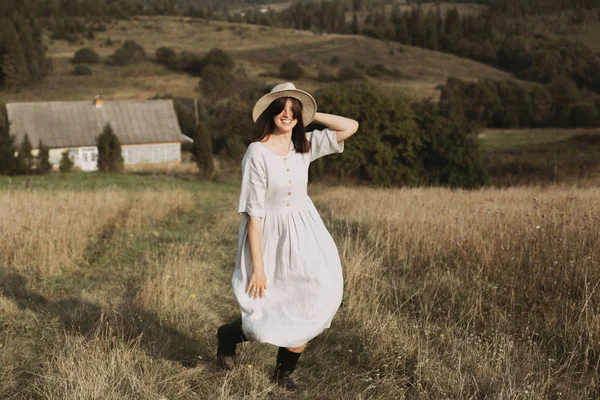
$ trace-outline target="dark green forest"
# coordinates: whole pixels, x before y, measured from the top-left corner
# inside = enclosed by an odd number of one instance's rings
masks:
[[[45,54],[45,50],[42,44],[42,32],[36,20],[26,13],[21,14],[17,12],[10,14],[3,9],[0,20],[0,87],[15,88],[25,86],[40,81],[50,73],[51,63]]]
[[[509,18],[532,15],[540,2],[532,0],[519,2],[491,1],[488,10],[478,15],[467,14],[461,15],[456,7],[443,14],[440,9],[425,12],[423,8],[417,7],[405,12],[396,3],[389,14],[383,11],[384,2],[379,2],[380,7],[373,7],[378,2],[333,0],[317,2],[296,2],[287,10],[274,16],[267,23],[312,31],[359,34],[449,53],[479,61],[509,72],[519,79],[539,83],[545,86],[534,90],[537,98],[543,98],[549,113],[553,111],[551,104],[559,102],[572,101],[564,108],[575,109],[576,117],[559,117],[559,126],[584,127],[599,125],[598,117],[599,111],[597,97],[600,91],[600,56],[583,43],[537,35],[524,35],[513,32]],[[485,121],[485,126],[503,127],[522,126],[551,126],[557,118],[546,115],[542,117],[520,117],[516,123],[513,116]],[[549,1],[537,9],[542,13],[553,13],[568,10],[586,10],[598,5],[591,1],[555,2]],[[517,92],[534,92],[526,87],[514,89],[515,83],[498,82],[491,84],[487,82],[484,86],[512,86],[511,90],[496,90],[494,96],[508,102],[512,108],[519,107],[512,99]],[[247,14],[243,19],[239,16],[230,19],[251,23],[265,23],[266,17]],[[453,98],[459,96],[467,103],[474,101],[473,95],[463,91],[453,90]],[[559,83],[569,89],[569,95],[565,97],[555,90]],[[594,14],[600,22],[600,9],[593,9]],[[491,99],[482,104],[490,105],[498,99]],[[497,114],[497,110],[489,109],[485,113]],[[352,14],[352,21],[348,21],[347,14]],[[531,107],[542,107],[542,103]],[[478,116],[477,122],[483,122]]]

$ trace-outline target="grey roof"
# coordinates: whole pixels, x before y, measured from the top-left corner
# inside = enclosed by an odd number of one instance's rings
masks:
[[[95,146],[97,137],[101,132],[106,123],[110,123],[122,144],[131,144],[177,142],[189,141],[190,139],[181,133],[172,100],[126,101],[103,101],[103,108],[96,108],[91,101],[11,103],[6,105],[11,134],[15,136],[19,144],[26,132],[34,148],[36,148],[40,139],[50,148]]]

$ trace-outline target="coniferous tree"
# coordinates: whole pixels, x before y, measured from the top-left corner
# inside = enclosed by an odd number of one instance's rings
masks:
[[[350,30],[352,34],[359,34],[363,31],[362,30],[359,23],[358,17],[356,11],[353,15],[352,23],[351,26]]]
[[[28,68],[28,76],[31,82],[37,81],[40,77],[39,64],[38,55],[35,48],[33,33],[30,22],[28,19],[20,17],[16,19],[16,25],[18,28],[22,47]]]
[[[39,80],[45,78],[50,73],[51,65],[51,59],[46,56],[46,51],[43,42],[43,28],[32,20],[31,25],[33,35],[34,45],[34,50],[36,53],[36,58],[38,62],[38,68],[37,68],[39,75],[37,78]]]
[[[46,174],[52,170],[52,165],[49,159],[49,148],[43,144],[41,139],[38,146],[38,153],[36,165],[36,172],[39,174]]]
[[[194,135],[193,152],[194,158],[203,177],[207,179],[211,179],[214,173],[214,162],[212,152],[212,141],[211,136],[205,124],[201,121],[197,124],[195,136]]]
[[[4,113],[5,109],[4,105],[0,105],[0,175],[13,175],[16,171],[16,161],[15,154],[16,150],[14,141],[14,137],[10,136],[8,122]]]
[[[438,50],[439,46],[439,41],[438,28],[435,20],[431,14],[426,20],[425,35],[425,47],[434,50]]]
[[[35,164],[34,165],[35,160],[32,154],[32,146],[29,138],[27,134],[25,134],[18,151],[17,164],[18,162],[18,173],[20,174],[29,175],[33,172]]]
[[[59,168],[62,174],[63,173],[67,173],[71,172],[74,165],[74,163],[69,156],[69,155],[68,151],[64,151],[62,154],[61,159],[59,164]]]
[[[410,36],[408,29],[407,22],[405,17],[401,17],[398,22],[399,23],[395,25],[395,36],[396,40],[402,43],[407,44],[411,41]]]
[[[558,126],[569,126],[571,119],[571,109],[579,102],[580,98],[579,92],[575,83],[567,77],[558,77],[549,84],[549,90],[552,96],[552,105],[551,112],[553,116],[553,125]]]
[[[107,123],[102,132],[97,138],[98,156],[98,170],[104,172],[121,172],[123,169],[123,163],[124,161],[122,155],[120,142],[111,125]]]
[[[26,58],[25,53],[20,40],[19,35],[15,28],[13,21],[7,18],[3,18],[0,22],[0,25],[3,26],[3,37],[0,65],[2,80],[1,85],[12,89],[20,87],[29,83],[29,71]]]

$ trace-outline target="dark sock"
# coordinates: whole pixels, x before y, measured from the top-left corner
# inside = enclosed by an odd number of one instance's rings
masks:
[[[242,320],[243,319],[239,318],[237,319],[231,323],[231,329],[232,335],[234,335],[235,336],[236,344],[248,341],[248,340],[245,336],[242,330]]]
[[[243,342],[247,341],[247,339],[243,333],[242,328],[242,322],[241,317],[228,324],[223,325],[218,329],[219,343],[218,349],[219,353],[228,355],[231,354],[235,354],[235,349],[237,344]]]
[[[297,353],[290,351],[284,347],[279,347],[277,357],[277,370],[287,371],[285,372],[291,373],[295,370],[297,363],[302,353]]]

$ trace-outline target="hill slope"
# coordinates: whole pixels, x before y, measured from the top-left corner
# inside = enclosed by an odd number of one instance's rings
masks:
[[[41,85],[16,93],[0,92],[5,101],[74,100],[88,99],[99,93],[110,99],[144,99],[164,93],[187,97],[195,96],[198,79],[171,71],[151,61],[125,67],[115,67],[100,63],[91,67],[94,74],[88,77],[75,77],[71,75],[72,65],[69,60],[80,47],[93,47],[102,57],[107,57],[126,40],[134,40],[144,47],[151,59],[156,49],[162,46],[171,46],[177,51],[204,53],[212,48],[219,47],[231,53],[240,69],[238,73],[273,83],[279,80],[275,75],[284,59],[294,59],[301,63],[307,73],[304,79],[295,83],[308,90],[317,90],[322,84],[317,79],[318,67],[329,63],[334,55],[340,62],[330,67],[334,72],[343,66],[353,66],[359,63],[367,67],[380,64],[391,70],[399,70],[401,78],[370,79],[378,86],[389,91],[400,90],[415,98],[438,98],[437,86],[451,76],[467,79],[491,78],[496,79],[510,78],[509,74],[477,62],[438,52],[391,43],[360,36],[325,34],[248,25],[171,17],[145,17],[127,21],[114,21],[106,32],[98,33],[94,39],[74,44],[63,41],[48,41],[48,55],[54,59],[54,73]],[[108,48],[104,44],[109,37],[114,44]]]

